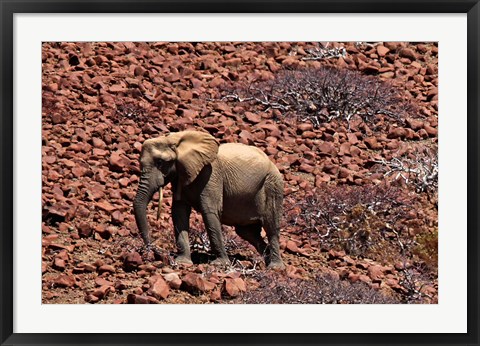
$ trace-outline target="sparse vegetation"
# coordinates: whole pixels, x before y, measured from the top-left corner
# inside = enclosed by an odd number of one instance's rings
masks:
[[[255,276],[259,284],[259,288],[245,293],[238,301],[247,304],[394,304],[400,302],[393,297],[373,289],[366,284],[361,282],[353,283],[341,280],[337,277],[327,274],[317,274],[313,280],[305,280],[288,278],[278,275],[270,275],[259,271]]]
[[[127,303],[352,304],[438,303],[438,160],[437,156],[438,96],[437,44],[433,43],[379,42],[372,43],[354,42],[330,43],[308,42],[149,42],[45,42],[42,46],[43,77],[42,94],[42,267],[43,303]],[[224,227],[224,243],[232,263],[227,269],[211,266],[210,243],[198,214],[192,215],[190,238],[193,266],[183,266],[175,262],[175,236],[168,213],[158,221],[154,216],[156,201],[148,211],[153,244],[161,253],[145,247],[135,224],[132,205],[138,183],[138,157],[145,139],[188,128],[211,132],[221,143],[238,142],[254,145],[266,153],[284,175],[285,199],[280,244],[287,269],[279,273],[266,271],[262,257],[230,227]],[[167,186],[165,205],[171,205],[171,195]]]
[[[381,80],[377,77],[365,75],[357,71],[327,67],[292,70],[284,70],[275,75],[275,79],[268,81],[254,82],[250,84],[232,87],[223,92],[223,100],[242,102],[249,102],[262,106],[264,110],[275,109],[279,110],[283,117],[294,117],[301,122],[310,121],[316,126],[334,119],[344,120],[348,123],[354,116],[360,116],[364,121],[369,122],[377,115],[381,114],[389,117],[394,121],[399,121],[403,122],[406,116],[414,116],[417,112],[414,106],[400,90],[389,83]]]

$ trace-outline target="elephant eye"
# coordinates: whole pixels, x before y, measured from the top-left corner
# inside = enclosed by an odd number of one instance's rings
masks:
[[[158,169],[163,170],[164,170],[168,168],[170,164],[168,161],[160,160],[162,159],[157,159],[156,161],[155,159],[155,164]]]

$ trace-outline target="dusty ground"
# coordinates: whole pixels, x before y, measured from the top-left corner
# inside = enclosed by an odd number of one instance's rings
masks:
[[[42,267],[43,303],[296,303],[437,303],[437,218],[435,177],[421,174],[421,167],[431,169],[436,159],[438,104],[437,45],[430,43],[163,43],[44,43],[42,53],[43,82],[42,135],[43,182]],[[281,234],[282,255],[288,268],[283,272],[267,271],[261,257],[229,227],[224,227],[227,249],[233,264],[228,268],[217,268],[209,264],[208,243],[200,216],[193,214],[191,239],[195,265],[188,267],[177,267],[172,259],[175,252],[170,214],[166,212],[156,221],[156,202],[152,203],[148,218],[156,244],[165,254],[157,258],[145,251],[134,221],[132,207],[139,176],[138,158],[143,140],[183,129],[207,130],[222,142],[239,142],[255,145],[264,150],[285,176],[284,216]],[[304,109],[288,110],[284,102],[261,94],[249,94],[248,87],[267,88],[289,71],[314,71],[326,66],[361,73],[350,81],[342,78],[339,83],[357,83],[355,78],[370,78],[388,83],[413,107],[398,110],[398,118],[379,113],[367,119],[355,116],[347,120],[332,116],[331,109],[320,109],[313,103],[305,102]],[[166,188],[164,209],[168,211],[171,204],[170,190]]]

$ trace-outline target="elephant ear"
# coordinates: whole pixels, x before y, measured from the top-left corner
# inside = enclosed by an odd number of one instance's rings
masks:
[[[207,133],[196,131],[186,131],[182,132],[176,133],[169,135],[174,142],[177,142],[177,159],[182,185],[187,185],[193,182],[203,168],[205,166],[211,163],[217,156],[219,143],[217,141],[214,137]]]

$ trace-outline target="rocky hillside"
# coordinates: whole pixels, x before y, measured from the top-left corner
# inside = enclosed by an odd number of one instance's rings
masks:
[[[198,43],[44,43],[42,49],[42,209],[42,303],[437,303],[437,189],[438,49],[435,43],[378,42],[310,43],[250,43],[246,42]],[[157,222],[155,197],[148,216],[155,245],[164,252],[161,257],[145,250],[134,220],[132,205],[139,179],[139,154],[144,140],[184,129],[207,131],[223,142],[239,142],[260,147],[280,169],[285,179],[284,215],[281,234],[281,252],[288,269],[282,272],[267,271],[260,255],[229,227],[224,227],[226,245],[233,266],[220,269],[209,264],[209,245],[200,215],[194,213],[190,221],[194,266],[176,266],[173,255],[175,251],[170,213],[171,191],[165,190],[164,213]]]

